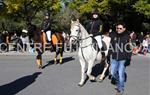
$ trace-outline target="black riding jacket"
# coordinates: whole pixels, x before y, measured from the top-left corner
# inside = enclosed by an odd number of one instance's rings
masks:
[[[102,21],[98,19],[90,21],[87,27],[87,30],[89,34],[93,34],[93,36],[101,35],[101,31],[100,33],[102,26]]]
[[[119,34],[116,32],[114,32],[110,33],[111,40],[110,51],[112,55],[112,59],[121,60],[126,60],[131,58],[131,53],[132,55],[129,43],[129,33],[126,31],[124,32],[120,34]]]
[[[52,29],[50,27],[51,23],[49,19],[45,19],[42,23],[42,27],[41,27],[43,31],[44,29],[44,33],[45,32]]]

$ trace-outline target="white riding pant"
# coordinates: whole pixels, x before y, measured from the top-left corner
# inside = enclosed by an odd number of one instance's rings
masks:
[[[96,36],[94,38],[96,39],[99,49],[103,48],[102,47],[102,39],[101,35]]]
[[[51,41],[51,31],[49,30],[50,31],[46,31],[46,34],[48,41]]]

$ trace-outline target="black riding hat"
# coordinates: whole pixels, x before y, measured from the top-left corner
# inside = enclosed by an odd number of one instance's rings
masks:
[[[95,7],[92,11],[92,15],[95,14],[100,15],[99,12],[100,11],[96,8]]]
[[[44,15],[45,16],[50,16],[50,12],[47,10],[45,10]]]
[[[49,16],[49,13],[45,13],[45,16]]]

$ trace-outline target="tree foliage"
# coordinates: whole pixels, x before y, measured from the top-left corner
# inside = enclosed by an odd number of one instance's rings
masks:
[[[88,14],[89,13],[91,12],[93,8],[97,7],[105,22],[107,20],[111,25],[119,21],[123,21],[127,23],[127,28],[128,26],[129,30],[142,31],[142,22],[144,22],[148,19],[150,19],[150,7],[149,0],[81,0],[83,1],[77,0],[72,0],[74,1],[70,3],[70,8],[76,9],[77,10],[85,16],[85,15],[83,14],[87,14],[86,16],[90,16]],[[135,17],[136,15],[136,19]],[[144,19],[143,17],[144,15]]]
[[[32,23],[33,18],[34,19],[36,19],[37,15],[36,14],[41,11],[48,10],[52,13],[51,14],[55,13],[59,11],[61,7],[61,0],[4,0],[5,7],[4,5],[3,10],[3,11],[0,17],[3,18],[7,19],[11,19],[12,23],[25,23],[26,24],[22,24],[20,25],[25,25],[21,27],[23,27],[28,23]],[[16,26],[17,27],[19,27],[18,24],[16,24]],[[42,21],[42,18],[38,18],[41,19]],[[5,24],[6,27],[6,22]],[[5,22],[7,21],[3,21]]]
[[[41,23],[43,15],[44,10],[49,10],[51,14],[51,18],[53,22],[53,28],[57,29],[61,29],[69,30],[70,21],[73,17],[80,18],[81,21],[85,21],[88,19],[93,8],[97,8],[98,9],[101,16],[104,21],[108,21],[111,26],[118,21],[121,20],[125,21],[129,30],[142,31],[144,27],[145,28],[149,30],[150,28],[149,29],[150,24],[147,22],[150,21],[150,1],[148,0],[1,0],[4,1],[3,6],[2,5],[0,11],[1,9],[0,20],[1,18],[0,25],[1,30],[3,28],[1,23],[5,23],[5,26],[17,27],[20,28],[18,27],[24,28],[26,24],[27,23],[31,22],[39,26]],[[8,22],[10,22],[8,26],[7,26]]]
[[[150,1],[148,0],[140,0],[136,2],[135,5],[132,6],[136,9],[136,12],[140,12],[139,13],[144,15],[148,18],[150,18]]]
[[[75,9],[82,13],[82,14],[91,12],[93,8],[99,8],[97,9],[101,12],[100,13],[104,15],[104,14],[108,13],[109,9],[108,2],[108,0],[74,0],[74,1],[70,3],[69,7],[73,9]]]
[[[4,2],[6,6],[7,10],[7,13],[10,14],[16,14],[24,18],[26,19],[24,20],[30,20],[28,21],[32,20],[38,11],[45,9],[52,11],[58,11],[60,8],[60,0],[5,0]]]

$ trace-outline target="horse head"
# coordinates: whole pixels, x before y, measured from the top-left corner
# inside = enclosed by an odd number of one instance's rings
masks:
[[[70,31],[71,29],[70,39],[70,43],[75,44],[76,44],[80,37],[80,31],[81,33],[80,29],[80,25],[79,20],[75,21],[71,21],[71,27]]]

